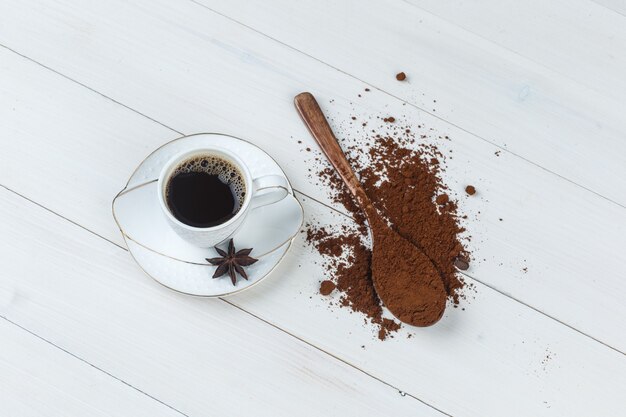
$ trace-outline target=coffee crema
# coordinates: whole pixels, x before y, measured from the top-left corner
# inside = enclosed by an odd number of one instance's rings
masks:
[[[168,208],[176,219],[189,226],[201,228],[213,227],[225,223],[237,214],[244,202],[246,193],[246,186],[244,176],[234,164],[219,156],[210,154],[193,156],[180,162],[170,175],[165,188],[165,197]]]

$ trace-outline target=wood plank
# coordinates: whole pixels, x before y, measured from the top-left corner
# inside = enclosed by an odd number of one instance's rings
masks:
[[[479,198],[459,200],[463,211],[471,215],[468,227],[474,237],[476,262],[471,272],[473,277],[620,350],[626,350],[626,338],[618,318],[626,314],[620,295],[626,288],[626,280],[621,278],[626,254],[606,249],[623,245],[626,223],[624,210],[510,154],[494,155],[496,148],[435,118],[374,90],[361,100],[354,95],[363,92],[363,85],[340,73],[240,27],[191,3],[169,6],[153,2],[148,13],[131,5],[100,4],[82,18],[71,10],[40,8],[32,16],[46,10],[47,20],[26,27],[50,31],[41,40],[58,39],[46,48],[57,52],[49,59],[74,76],[186,133],[213,130],[244,136],[273,153],[298,189],[327,203],[326,191],[303,174],[303,163],[313,158],[302,148],[315,145],[291,106],[291,96],[315,84],[316,90],[340,135],[362,138],[362,132],[346,123],[352,114],[364,117],[386,111],[433,128],[436,134],[449,134],[453,141],[440,143],[443,152],[454,151],[454,159],[450,160],[446,181],[459,195],[468,181],[479,187]],[[109,239],[121,243],[109,213],[108,202],[136,165],[150,150],[178,134],[118,107],[86,90],[4,51],[1,65],[6,74],[0,81],[3,98],[9,104],[0,124],[7,135],[2,143],[0,182]],[[40,175],[23,174],[22,165],[35,160],[45,172],[45,184]],[[96,37],[102,48],[80,47],[62,40],[70,33],[86,45]],[[154,67],[155,59],[165,55],[172,58]],[[89,36],[73,28],[90,27]],[[54,19],[63,29],[47,28]],[[125,13],[118,27],[116,16]],[[184,27],[171,23],[186,20]],[[87,160],[80,155],[98,155]],[[42,115],[34,123],[32,114]],[[63,26],[68,18],[73,24]]]
[[[209,413],[232,414],[233,392],[241,393],[237,400],[241,415],[379,415],[396,414],[439,415],[402,391],[454,416],[513,415],[532,416],[589,415],[601,406],[607,415],[617,415],[622,408],[621,392],[626,380],[626,357],[481,285],[465,310],[451,309],[436,327],[414,330],[410,340],[404,331],[382,344],[360,316],[330,309],[315,291],[324,271],[300,234],[293,249],[271,279],[229,300],[255,314],[398,388],[387,386],[239,310],[224,302],[188,297],[166,290],[143,275],[125,251],[7,191],[0,191],[0,213],[7,221],[0,223],[2,263],[5,272],[0,279],[0,292],[4,294],[1,314],[192,417]],[[330,224],[339,225],[346,217],[307,199],[304,211]]]
[[[593,0],[595,3],[600,4],[609,9],[613,11],[626,17],[626,3],[622,0]]]
[[[0,223],[0,247],[3,272],[0,277],[1,315],[189,416],[222,415],[251,416],[291,416],[295,415],[378,416],[386,414],[437,416],[443,415],[412,397],[400,395],[397,390],[220,300],[189,297],[166,289],[145,276],[133,262],[127,252],[4,189],[0,189],[0,213],[6,221]]]
[[[553,0],[549,1],[533,0],[523,2],[487,0],[471,4],[458,0],[443,2],[434,0],[407,0],[412,4],[489,41],[531,60],[552,70],[556,76],[564,77],[620,101],[626,92],[626,57],[622,52],[626,47],[626,22],[622,16],[605,7],[588,0]]]
[[[287,0],[276,0],[261,3],[240,1],[197,0],[212,9],[375,86],[457,126],[622,205],[626,205],[626,184],[620,180],[626,165],[626,144],[622,139],[626,133],[625,105],[622,98],[626,85],[622,75],[626,60],[623,53],[626,25],[618,26],[615,18],[608,20],[612,56],[605,56],[604,62],[610,62],[588,78],[593,88],[506,49],[403,1],[354,0],[345,2],[326,0],[293,3]],[[575,39],[584,40],[585,48],[605,51],[585,29]],[[596,53],[591,57],[580,56],[572,66],[586,66],[579,61],[592,61],[585,67],[593,71]],[[401,70],[409,74],[408,82],[398,83],[393,76]],[[577,50],[581,46],[574,39],[566,51]],[[546,54],[560,55],[552,48],[547,48]],[[596,91],[598,84],[606,87],[601,93]],[[533,14],[542,14],[531,8]],[[567,39],[569,32],[561,36]]]
[[[3,319],[0,319],[0,337],[2,341],[0,352],[0,395],[3,415],[24,417],[45,416],[146,416],[181,417],[180,413],[67,353]],[[1,304],[6,305],[8,299],[3,299]]]

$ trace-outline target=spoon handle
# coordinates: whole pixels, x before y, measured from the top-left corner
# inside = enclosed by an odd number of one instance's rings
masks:
[[[368,216],[372,212],[373,208],[369,199],[349,163],[334,134],[316,100],[312,94],[308,92],[304,92],[297,95],[294,99],[295,106],[304,122],[321,149],[345,183],[351,193]]]

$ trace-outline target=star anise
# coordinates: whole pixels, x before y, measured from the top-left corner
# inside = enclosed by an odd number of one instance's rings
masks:
[[[253,248],[247,249],[242,249],[236,252],[235,249],[233,239],[230,239],[227,252],[217,247],[214,249],[222,256],[218,258],[205,258],[211,265],[218,265],[212,277],[217,278],[227,273],[228,273],[234,286],[236,283],[236,272],[248,281],[248,276],[243,267],[251,265],[259,260],[249,256]]]

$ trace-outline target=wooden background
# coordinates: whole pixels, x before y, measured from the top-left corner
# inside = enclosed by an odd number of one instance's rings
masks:
[[[405,0],[316,1],[109,0],[1,0],[0,5],[0,319],[0,414],[8,416],[573,416],[620,416],[626,406],[626,273],[626,4],[621,0]],[[271,153],[285,169],[305,207],[306,217],[330,223],[351,222],[305,172],[311,157],[301,150],[315,145],[293,109],[292,96],[306,90],[314,92],[336,126],[353,115],[401,114],[452,138],[443,148],[454,152],[445,180],[458,195],[469,181],[480,190],[476,198],[459,200],[474,239],[471,247],[476,259],[466,278],[477,287],[463,311],[451,309],[439,325],[380,343],[361,316],[332,308],[315,292],[323,276],[319,256],[299,238],[271,280],[229,300],[196,299],[173,293],[154,283],[132,262],[111,216],[110,202],[139,162],[157,146],[182,134],[215,131],[247,138]],[[401,84],[393,76],[403,70],[410,76]],[[364,88],[373,90],[364,98],[357,98]]]

